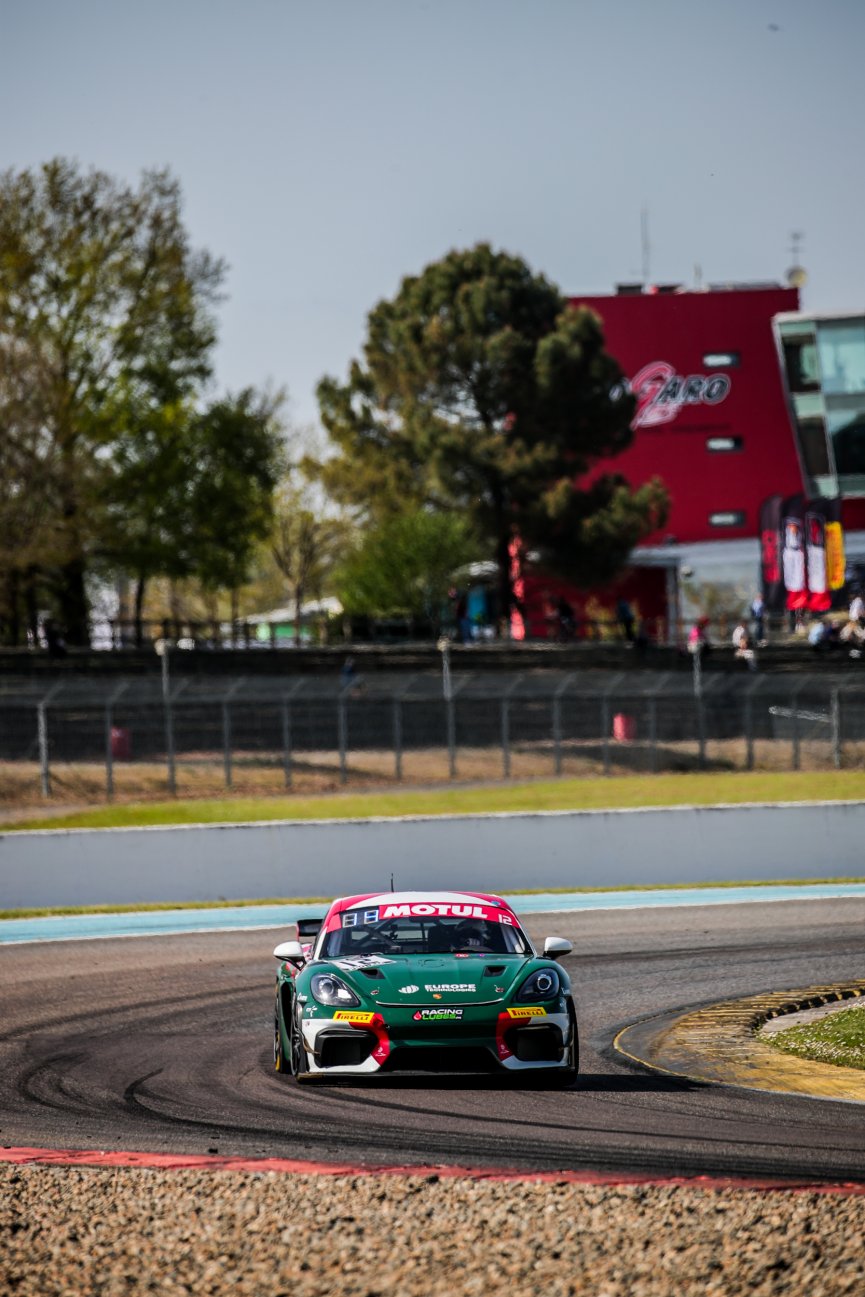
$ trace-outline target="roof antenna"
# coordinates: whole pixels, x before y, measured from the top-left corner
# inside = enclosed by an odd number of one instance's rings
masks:
[[[391,871],[390,878],[390,889],[393,894],[394,891],[394,878],[393,871]]]
[[[644,288],[648,286],[650,278],[650,255],[651,249],[649,235],[649,215],[648,206],[644,204],[641,209],[641,275]]]

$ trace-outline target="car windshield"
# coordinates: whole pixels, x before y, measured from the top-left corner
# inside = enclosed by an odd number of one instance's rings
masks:
[[[346,922],[349,917],[362,918],[362,913],[347,910],[343,915],[343,926],[324,934],[318,958],[344,957],[348,955],[405,954],[524,955],[530,950],[521,929],[514,925],[473,918],[461,919],[450,917],[398,917],[367,924]]]

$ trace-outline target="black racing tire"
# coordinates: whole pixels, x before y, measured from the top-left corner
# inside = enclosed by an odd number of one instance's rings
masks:
[[[309,1066],[306,1050],[302,1042],[300,1008],[292,1002],[289,1036],[290,1056],[289,1060],[291,1073],[297,1082],[305,1082],[310,1079]]]
[[[566,1066],[560,1070],[558,1074],[561,1084],[570,1085],[575,1081],[579,1073],[579,1039],[575,1008],[573,1002],[568,1000],[568,1014],[570,1025],[570,1041],[566,1055]]]
[[[290,1073],[290,1063],[284,1051],[282,1041],[282,1034],[280,1029],[279,990],[278,988],[274,1009],[274,1069],[278,1074],[285,1075]]]

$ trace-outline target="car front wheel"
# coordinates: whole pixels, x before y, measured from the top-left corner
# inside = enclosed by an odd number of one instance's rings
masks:
[[[306,1079],[309,1075],[309,1069],[307,1055],[302,1041],[300,1009],[293,1006],[291,1017],[290,1040],[290,1053],[291,1073],[299,1081]]]

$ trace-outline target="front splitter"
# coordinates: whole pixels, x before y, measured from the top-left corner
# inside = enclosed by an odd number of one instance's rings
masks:
[[[752,1089],[851,1102],[865,1102],[865,1071],[809,1061],[781,1053],[762,1041],[756,1034],[768,1019],[835,1001],[853,1000],[865,994],[865,980],[842,984],[768,993],[709,1005],[689,1012],[659,1015],[630,1025],[619,1032],[613,1041],[615,1050],[631,1061],[655,1070],[694,1081],[731,1085]]]

